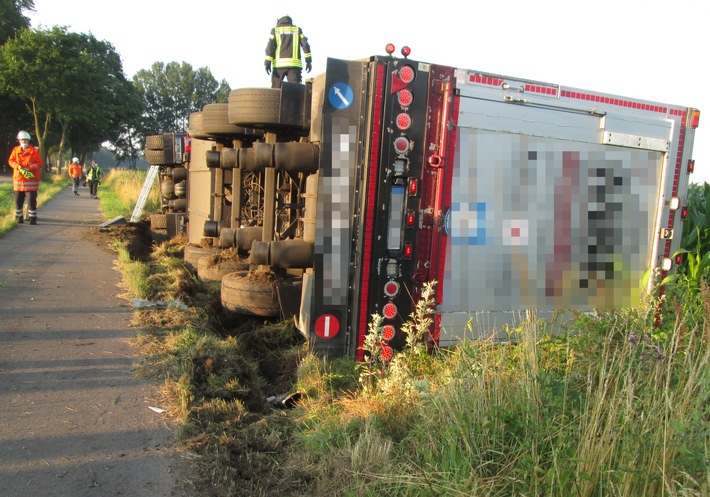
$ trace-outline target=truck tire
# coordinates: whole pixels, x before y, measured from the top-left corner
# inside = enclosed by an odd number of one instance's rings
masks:
[[[279,316],[280,308],[276,289],[272,281],[260,281],[247,279],[248,271],[239,271],[223,275],[221,286],[221,301],[224,308],[239,314],[266,317]]]
[[[163,149],[158,150],[148,149],[144,150],[146,162],[152,165],[166,165],[173,164],[172,155],[172,151]]]
[[[152,230],[163,230],[167,229],[167,216],[164,214],[152,214],[150,217],[150,225]]]
[[[151,135],[146,137],[146,142],[145,149],[152,150],[164,150],[164,142],[163,135]]]
[[[184,249],[184,261],[186,266],[191,269],[196,271],[199,259],[201,257],[208,255],[217,255],[221,249],[217,248],[212,248],[200,247],[192,245],[187,245]]]
[[[232,137],[261,135],[263,133],[258,133],[253,129],[228,123],[228,103],[216,103],[214,104],[208,104],[203,107],[202,116],[202,128],[204,132],[210,135],[228,136]]]
[[[249,264],[243,261],[231,260],[219,261],[215,262],[215,256],[203,256],[198,259],[197,270],[198,279],[205,281],[221,281],[224,275],[238,271],[245,271],[249,269]]]
[[[203,127],[203,112],[194,112],[189,115],[188,121],[188,125],[189,135],[193,138],[205,140],[214,140],[215,137],[206,133]]]
[[[269,88],[244,88],[230,91],[228,103],[228,123],[242,126],[267,127],[279,127],[279,118],[281,90]]]

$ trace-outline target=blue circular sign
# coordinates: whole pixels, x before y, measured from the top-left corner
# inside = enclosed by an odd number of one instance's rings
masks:
[[[329,101],[333,107],[340,110],[345,109],[351,105],[353,101],[354,95],[352,88],[346,83],[339,82],[332,85],[328,92]]]

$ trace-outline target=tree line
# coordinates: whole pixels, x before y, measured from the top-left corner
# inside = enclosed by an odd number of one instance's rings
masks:
[[[61,166],[68,157],[77,156],[83,163],[105,143],[112,151],[117,162],[134,167],[143,150],[146,136],[170,132],[183,132],[187,130],[189,114],[201,110],[205,104],[226,101],[231,89],[225,80],[218,82],[207,67],[196,69],[186,62],[156,62],[148,69],[139,70],[130,80],[124,75],[121,57],[110,42],[96,39],[92,34],[70,32],[67,27],[57,26],[47,29],[33,29],[26,14],[34,11],[34,0],[0,0],[0,148],[2,165],[16,144],[15,137],[20,128],[29,131],[42,154],[44,164]]]

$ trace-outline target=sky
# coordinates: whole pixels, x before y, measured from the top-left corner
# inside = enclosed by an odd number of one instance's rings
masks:
[[[388,2],[365,0],[350,2],[288,2],[280,0],[249,3],[237,0],[210,0],[203,2],[176,0],[35,0],[35,12],[29,16],[34,29],[65,25],[70,31],[88,33],[112,44],[121,57],[125,74],[130,80],[140,69],[149,69],[154,62],[188,62],[194,69],[207,67],[218,81],[226,80],[231,88],[268,87],[271,83],[263,68],[264,52],[269,32],[279,17],[289,14],[309,39],[313,56],[313,71],[306,78],[324,71],[326,58],[358,59],[385,54],[385,44],[394,43],[398,50],[405,45],[411,47],[411,59],[639,99],[696,108],[701,110],[700,125],[695,134],[693,158],[697,167],[690,180],[697,183],[710,182],[710,93],[704,86],[708,84],[710,39],[703,0],[547,0],[535,3],[528,0],[480,1],[433,3],[428,11],[422,2]]]

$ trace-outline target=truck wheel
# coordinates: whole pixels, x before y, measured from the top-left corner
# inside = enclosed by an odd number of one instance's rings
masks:
[[[281,90],[269,88],[244,88],[230,91],[228,102],[228,119],[230,124],[259,127],[279,126],[279,118]]]
[[[224,308],[238,314],[268,317],[278,316],[280,311],[277,293],[273,280],[263,280],[248,279],[249,272],[239,271],[223,275],[221,286],[221,301]]]
[[[191,245],[187,245],[184,249],[184,261],[187,267],[191,269],[196,270],[200,257],[211,255],[217,255],[221,249],[217,248],[211,248],[199,247]]]
[[[221,281],[226,274],[238,271],[247,271],[250,265],[246,262],[233,260],[219,261],[215,261],[215,256],[203,256],[198,259],[197,270],[198,278],[204,281]]]
[[[161,229],[162,230],[167,229],[167,216],[164,214],[152,214],[150,217],[150,224],[152,230],[157,230]]]
[[[214,103],[216,104],[208,104],[203,107],[202,116],[202,128],[204,132],[210,135],[245,136],[251,136],[255,134],[255,130],[236,125],[233,125],[228,122],[228,104]]]

